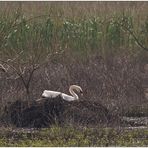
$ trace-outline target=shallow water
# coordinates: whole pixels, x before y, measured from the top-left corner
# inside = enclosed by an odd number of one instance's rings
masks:
[[[130,125],[132,125],[128,127],[130,128],[135,128],[135,127],[139,128],[142,127],[140,128],[144,127],[148,127],[148,117],[124,117],[122,118],[124,122],[125,120],[127,124],[128,123]]]

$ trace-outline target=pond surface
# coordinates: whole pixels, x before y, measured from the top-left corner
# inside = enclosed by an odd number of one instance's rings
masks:
[[[148,129],[148,117],[125,117],[124,115],[123,120],[124,121],[126,121],[126,126],[122,127],[122,126],[119,128],[127,129],[127,130],[142,129]],[[40,131],[42,129],[32,128],[15,128],[11,130],[13,131],[11,132],[16,133],[21,133],[19,132],[24,133],[35,133]]]
[[[125,116],[122,118],[124,122],[125,121],[129,126],[129,127],[133,128],[134,127],[138,127],[136,128],[140,127],[140,128],[144,127],[148,127],[148,117],[125,117]]]

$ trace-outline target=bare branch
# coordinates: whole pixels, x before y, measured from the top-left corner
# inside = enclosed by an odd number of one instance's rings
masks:
[[[0,65],[0,70],[4,72],[7,72],[6,68],[4,68],[4,67],[1,63]]]
[[[3,64],[4,63],[13,69],[16,73],[21,79],[25,87],[26,87],[26,83],[23,77],[21,72],[20,72],[13,66],[7,62],[6,62],[2,60],[0,60]]]
[[[127,27],[117,22],[124,30],[129,32],[132,36],[138,45],[143,49],[147,51],[148,51],[148,48],[144,47],[143,45],[138,39],[132,30],[131,30]]]

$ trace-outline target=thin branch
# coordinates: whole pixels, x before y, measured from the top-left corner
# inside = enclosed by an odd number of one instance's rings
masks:
[[[127,27],[117,22],[124,30],[129,32],[132,36],[138,45],[143,49],[147,51],[148,51],[148,48],[144,47],[140,41],[138,39],[134,33],[135,32],[133,32]]]
[[[22,75],[22,73],[21,73],[13,66],[2,60],[0,60],[3,64],[4,63],[13,69],[16,73],[21,79],[25,87],[27,87],[26,83]]]
[[[33,74],[39,67],[40,66],[36,67],[33,66],[33,68],[29,76],[29,78],[26,84],[27,88],[29,88],[29,85],[31,80],[33,76]]]
[[[2,72],[7,72],[6,68],[4,68],[4,67],[1,63],[0,66],[0,70],[4,71]]]
[[[36,19],[44,17],[49,17],[49,15],[41,15],[33,17],[32,17],[24,21],[28,22],[33,20]],[[16,26],[21,24],[23,22],[19,22],[17,25],[16,22],[13,26],[13,27],[17,27]]]

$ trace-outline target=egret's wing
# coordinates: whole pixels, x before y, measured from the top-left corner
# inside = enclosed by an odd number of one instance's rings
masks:
[[[51,98],[55,98],[61,94],[61,92],[51,91],[47,90],[43,90],[45,91],[43,92],[42,97]]]

